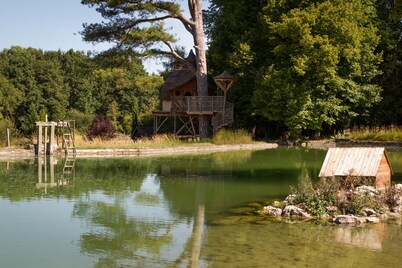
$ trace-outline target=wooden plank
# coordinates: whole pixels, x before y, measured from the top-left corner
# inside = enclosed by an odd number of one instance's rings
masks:
[[[385,153],[384,148],[330,148],[327,152],[327,154],[325,158],[319,174],[319,177],[336,175],[337,176],[344,176],[349,175],[353,169],[352,175],[359,176],[372,176],[374,177],[380,164],[382,158]]]
[[[328,164],[332,154],[333,149],[332,151],[331,149],[333,148],[329,148],[325,157],[324,161],[322,165],[319,173],[319,177],[326,177],[327,175],[326,171],[327,171],[329,164]]]

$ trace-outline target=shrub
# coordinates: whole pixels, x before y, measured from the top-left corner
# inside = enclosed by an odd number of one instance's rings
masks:
[[[327,208],[332,202],[333,196],[329,194],[332,190],[330,192],[330,187],[325,186],[324,191],[319,188],[314,188],[311,178],[306,174],[300,181],[297,188],[292,188],[292,193],[296,196],[291,202],[291,204],[298,205],[302,205],[306,210],[314,215],[321,216],[327,213]],[[324,185],[324,183],[321,184]]]
[[[224,129],[220,129],[220,130],[216,132],[212,140],[214,144],[247,144],[252,143],[252,139],[250,134],[245,130],[244,129],[230,130]]]
[[[102,140],[109,140],[115,137],[115,129],[114,129],[112,121],[104,116],[105,115],[97,115],[88,130],[86,134],[89,139],[92,140],[95,138],[98,138]]]

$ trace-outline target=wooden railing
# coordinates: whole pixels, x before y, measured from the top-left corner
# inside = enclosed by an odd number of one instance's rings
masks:
[[[232,103],[228,102],[226,102],[225,105],[225,111],[220,112],[216,113],[212,120],[213,131],[215,132],[220,128],[222,127],[230,124],[233,123],[234,119],[234,107]]]
[[[185,97],[185,99],[187,106],[187,112],[190,114],[210,114],[218,112],[222,112],[224,108],[224,98],[221,96],[202,96],[204,97],[196,96],[191,96],[189,97]]]
[[[205,96],[201,97],[197,96],[187,96],[185,97],[175,97],[171,98],[172,105],[170,110],[173,112],[185,112],[189,114],[211,114],[224,111],[224,96]]]

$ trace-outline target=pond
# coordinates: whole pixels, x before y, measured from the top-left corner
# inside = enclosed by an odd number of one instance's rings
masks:
[[[154,157],[51,159],[41,160],[36,159],[0,161],[0,267],[230,267],[358,267],[396,267],[400,265],[400,253],[402,249],[402,231],[401,222],[395,221],[360,227],[342,227],[329,224],[307,223],[290,224],[266,219],[256,220],[244,215],[245,207],[250,203],[272,199],[282,199],[289,194],[291,186],[297,186],[298,181],[307,174],[312,178],[316,178],[325,156],[326,150],[300,148],[280,148],[261,151],[242,151],[184,156]],[[392,151],[387,153],[394,170],[393,181],[402,182],[402,152]]]

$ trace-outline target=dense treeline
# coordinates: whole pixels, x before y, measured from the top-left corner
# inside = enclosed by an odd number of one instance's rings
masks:
[[[377,126],[402,125],[402,1],[383,0],[210,0],[211,6],[204,14],[205,27],[209,42],[208,59],[208,71],[213,76],[225,70],[237,76],[235,85],[228,93],[228,97],[235,105],[235,126],[254,130],[259,137],[315,137],[334,134],[343,129],[358,126]],[[122,133],[131,134],[134,125],[151,125],[151,112],[158,109],[158,91],[164,80],[158,76],[150,76],[145,72],[141,61],[131,54],[115,49],[97,56],[76,51],[45,51],[29,48],[14,47],[0,51],[0,141],[5,128],[14,128],[16,132],[29,137],[35,130],[35,121],[44,119],[47,114],[50,120],[75,119],[80,132],[85,132],[97,114],[110,118],[115,129]],[[123,36],[117,35],[127,42],[133,38],[132,43],[125,44],[133,51],[139,46],[166,39],[165,35],[132,35],[128,39]],[[144,6],[137,0],[136,5],[152,14],[158,8],[172,8],[172,1],[149,2]],[[108,40],[102,30],[99,34],[100,41]],[[132,4],[127,1],[118,1],[123,7]],[[115,9],[113,14],[106,12],[104,16],[117,15]],[[113,31],[115,26],[106,25]]]
[[[122,133],[131,134],[133,126],[149,124],[152,119],[152,111],[158,110],[158,88],[163,84],[163,79],[158,76],[149,76],[144,69],[140,61],[124,55],[103,53],[103,55],[94,56],[82,52],[70,50],[66,52],[56,51],[46,51],[30,48],[13,47],[0,52],[0,132],[4,138],[5,128],[13,128],[13,133],[29,136],[35,131],[35,121],[42,120],[48,115],[48,120],[56,121],[69,118],[77,121],[76,125],[81,132],[85,132],[97,114],[104,115],[111,119],[115,129]]]
[[[211,72],[218,73],[224,69],[237,75],[237,82],[230,94],[230,99],[236,103],[237,125],[258,130],[260,135],[300,137],[333,134],[342,129],[355,126],[402,125],[402,1],[384,0],[259,0],[251,1],[211,0],[212,8],[206,14],[210,44],[209,49],[209,67]]]

